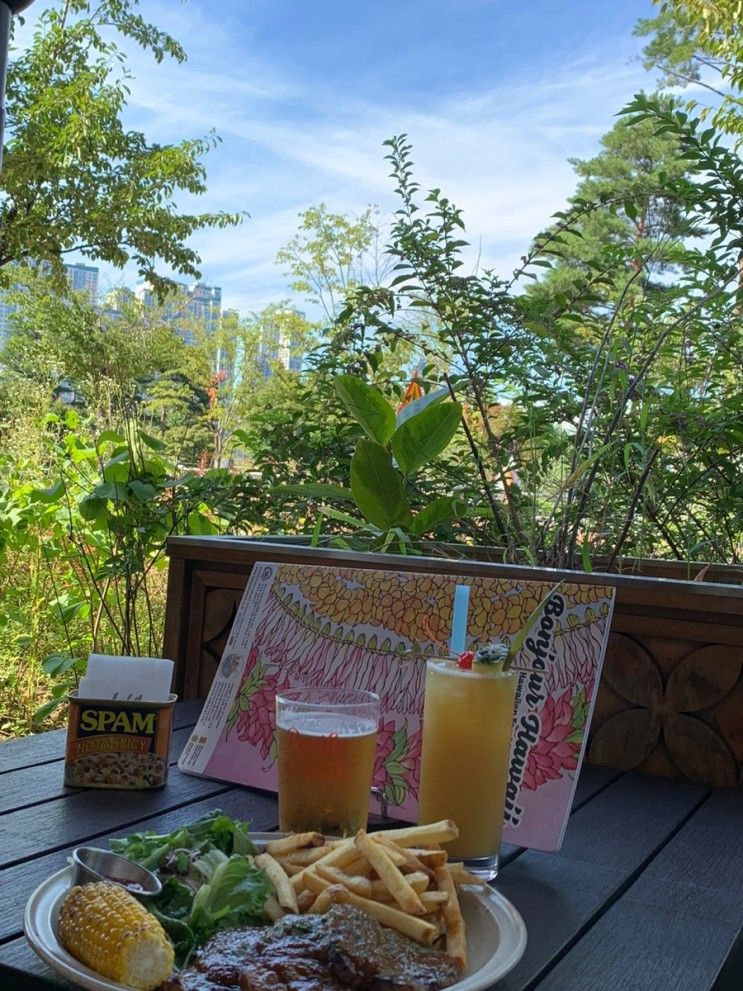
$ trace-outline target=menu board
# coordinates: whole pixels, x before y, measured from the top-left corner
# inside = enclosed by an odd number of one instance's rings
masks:
[[[276,791],[275,693],[290,687],[347,687],[373,690],[381,696],[381,713],[373,785],[384,794],[391,817],[413,822],[417,816],[426,657],[443,654],[450,636],[455,586],[470,586],[467,643],[470,648],[516,634],[552,587],[552,583],[299,564],[255,563],[199,722],[185,747],[178,764],[181,771]],[[504,841],[548,851],[561,845],[584,750],[612,614],[614,591],[611,587],[577,582],[563,583],[549,595],[513,666],[523,669],[517,689],[505,815]]]

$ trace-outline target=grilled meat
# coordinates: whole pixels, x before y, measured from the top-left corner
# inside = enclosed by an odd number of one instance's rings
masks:
[[[220,991],[225,988],[246,991],[346,991],[349,987],[363,991],[437,991],[453,984],[458,978],[457,965],[445,953],[420,946],[380,924],[353,906],[337,905],[324,915],[287,916],[271,928],[226,931],[218,934],[196,953],[190,966],[171,978],[162,986],[162,991]]]
[[[458,972],[455,962],[444,953],[424,947],[390,929],[382,927],[379,923],[358,909],[338,905],[331,913],[337,913],[331,921],[327,938],[327,959],[333,973],[353,988],[359,988],[365,991],[437,991],[452,984],[457,980]]]

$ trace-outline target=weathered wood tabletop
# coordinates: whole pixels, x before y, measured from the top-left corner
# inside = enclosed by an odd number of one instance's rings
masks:
[[[735,986],[734,970],[740,958],[732,949],[743,923],[743,797],[739,791],[716,791],[686,783],[586,766],[581,776],[563,849],[556,855],[508,847],[497,886],[522,914],[528,930],[528,947],[519,965],[497,985],[498,991],[706,991]],[[277,828],[276,796],[181,774],[174,766],[165,789],[146,792],[75,790],[62,787],[63,730],[0,745],[0,991],[70,988],[38,959],[23,937],[23,910],[30,893],[47,877],[64,866],[72,847],[84,842],[103,844],[111,836],[149,828],[167,831],[216,807],[250,822],[257,831]],[[198,715],[199,703],[189,702],[177,706],[172,755],[175,761]]]

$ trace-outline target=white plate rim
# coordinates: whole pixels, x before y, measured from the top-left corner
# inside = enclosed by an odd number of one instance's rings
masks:
[[[24,914],[24,934],[33,951],[56,973],[87,991],[133,991],[126,986],[99,975],[72,957],[58,942],[53,926],[53,917],[72,880],[73,867],[69,866],[56,872],[40,884],[29,897]],[[467,899],[474,899],[486,912],[491,925],[490,936],[498,940],[494,952],[478,970],[465,976],[445,991],[485,991],[502,978],[519,962],[526,948],[527,932],[522,917],[511,903],[493,887],[466,886],[462,891],[463,908],[466,913]],[[284,834],[255,832],[249,835],[256,843],[267,842]]]

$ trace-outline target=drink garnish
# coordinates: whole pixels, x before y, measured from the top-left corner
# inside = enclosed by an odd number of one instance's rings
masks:
[[[536,623],[546,603],[564,582],[564,579],[551,588],[529,615],[523,627],[511,638],[500,639],[478,647],[475,652],[465,651],[457,655],[456,666],[463,670],[473,670],[473,665],[478,666],[496,667],[505,672],[512,668],[514,660],[519,653],[527,637]]]
[[[485,645],[478,648],[474,655],[474,663],[479,665],[488,666],[503,666],[509,657],[509,645],[502,641],[495,641],[489,644]]]

